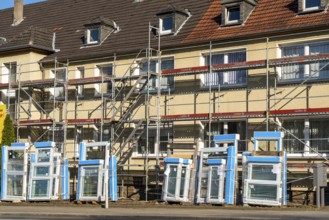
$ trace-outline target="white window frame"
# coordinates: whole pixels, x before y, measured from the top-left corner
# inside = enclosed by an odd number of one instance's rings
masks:
[[[308,11],[319,10],[321,7],[321,2],[320,0],[320,5],[319,6],[311,7],[306,7],[306,1],[308,0],[303,0],[303,11],[307,12]]]
[[[100,27],[90,27],[92,28],[88,28],[87,31],[87,37],[86,35],[87,40],[87,44],[96,44],[100,43]],[[91,39],[91,35],[92,31],[93,31],[96,30],[98,31],[98,38],[97,40],[93,40]]]
[[[169,15],[171,16],[167,16],[160,18],[159,19],[159,31],[160,35],[167,35],[173,33],[174,25],[173,23],[174,21],[173,15]],[[170,18],[172,19],[172,28],[168,30],[163,30],[163,25],[164,19],[167,19]]]
[[[17,71],[18,65],[17,61],[13,61],[9,62],[6,62],[2,63],[1,68],[1,82],[4,83],[9,83],[9,84],[17,82]],[[11,68],[9,68],[6,66],[14,64],[16,65],[15,78],[14,82],[11,81]],[[15,97],[16,93],[14,89],[9,89],[11,90],[6,89],[2,91],[9,97]]]
[[[304,48],[304,55],[301,56],[307,56],[311,55],[310,52],[310,45],[316,43],[321,43],[328,42],[329,44],[329,39],[320,39],[318,40],[310,41],[306,41],[287,43],[278,44],[277,51],[277,58],[284,58],[282,55],[283,49],[284,47],[293,46],[303,46]],[[304,72],[303,79],[309,77],[311,73],[310,69],[311,71],[310,65],[313,63],[305,63],[304,66]],[[276,67],[277,71],[278,80],[281,81],[288,81],[283,79],[282,78],[282,73],[283,75],[282,67],[278,66],[280,67]],[[295,81],[299,81],[301,79],[294,79]]]
[[[158,87],[159,86],[160,86],[160,90],[166,90],[170,89],[170,84],[168,83],[166,88],[161,88],[161,81],[159,84],[159,81],[157,77],[155,79],[155,88],[151,88],[150,91],[156,91]],[[137,61],[137,63],[139,66],[139,68],[136,68],[133,73],[133,75],[138,75],[143,74],[142,67],[142,61]],[[173,56],[168,56],[166,57],[161,57],[161,63],[165,60],[173,60],[174,67],[175,69],[175,57]],[[156,68],[155,73],[159,73],[160,71],[160,65],[158,61],[158,59],[154,58],[156,59],[151,59],[151,61],[155,61],[156,63]],[[152,80],[152,79],[148,82],[150,83]],[[146,89],[147,88],[143,89],[146,90]],[[173,75],[172,77],[174,77]]]
[[[228,24],[234,24],[239,23],[240,19],[234,20],[229,20],[230,12],[230,10],[238,8],[239,9],[239,13],[241,13],[241,9],[240,5],[231,5],[233,6],[229,6],[225,8],[225,23]]]
[[[94,72],[94,76],[97,77],[102,76],[103,74],[101,70],[104,66],[105,67],[111,66],[112,68],[112,76],[114,73],[114,67],[113,63],[105,63],[103,64],[99,64],[95,65]],[[101,88],[102,83],[96,83],[95,85],[94,83],[95,92],[94,96],[101,95],[101,93],[106,94],[110,93],[112,91],[105,91],[107,92],[102,91],[102,86]],[[107,85],[112,82],[106,82]]]
[[[54,69],[51,69],[50,71],[49,78],[52,79],[53,79],[59,82],[66,82],[68,77],[67,75],[68,73],[67,68],[58,68]],[[64,97],[60,95],[63,94],[65,95],[65,91],[64,86],[62,87],[53,87],[49,88],[49,91],[54,98],[62,97]],[[59,80],[56,76],[58,72],[58,71],[62,71],[63,69],[65,72],[65,77],[60,79]]]
[[[240,52],[244,51],[246,54],[246,61],[248,60],[247,55],[247,49],[245,48],[240,48],[242,49],[238,49],[223,51],[217,51],[212,53],[212,55],[216,55],[223,54],[224,56],[224,64],[228,64],[228,54],[236,52]],[[210,56],[210,53],[201,53],[201,66],[205,66],[206,64],[206,57]],[[206,76],[208,73],[204,74],[201,74],[200,77],[201,87],[208,87],[208,85],[205,85]],[[230,71],[224,71],[223,74],[223,85],[228,84],[229,72]],[[218,84],[216,85],[210,85],[213,86],[218,86],[220,83],[218,77]],[[248,70],[245,71],[247,71],[247,75],[246,78],[248,75]],[[225,81],[226,78],[226,83],[224,83]],[[237,84],[235,85],[239,85],[241,84]]]
[[[76,66],[75,77],[77,79],[81,79],[85,77],[85,67],[83,66],[78,66],[77,68]],[[84,85],[78,85],[77,90],[78,96],[83,96],[84,94]]]

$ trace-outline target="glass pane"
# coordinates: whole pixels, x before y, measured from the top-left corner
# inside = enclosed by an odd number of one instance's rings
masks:
[[[22,150],[9,150],[8,153],[8,161],[7,170],[10,171],[24,171],[24,151]]]
[[[177,173],[177,168],[178,170],[177,166],[170,166],[170,172],[168,178],[168,188],[167,192],[168,190],[167,196],[170,197],[174,197],[175,195],[176,189]]]
[[[283,139],[283,145],[285,150],[290,153],[302,153],[304,150],[304,145],[302,142],[295,138],[296,137],[303,141],[304,137],[304,120],[286,120],[284,121],[282,126],[283,126],[287,132],[285,132],[285,135]]]
[[[32,185],[32,197],[49,197],[49,180],[33,180]]]
[[[88,30],[90,31],[90,42],[98,42],[99,40],[99,30],[97,27],[96,29],[92,29]]]
[[[277,192],[278,188],[277,185],[273,185],[255,184],[248,184],[248,191],[249,199],[266,200],[275,201],[279,200],[277,198]]]
[[[41,176],[49,176],[50,172],[49,174],[49,166],[41,166],[39,167],[34,167],[34,176],[38,177]]]
[[[219,171],[217,167],[213,167],[211,171],[211,183],[209,184],[211,184],[210,188],[211,186],[210,193],[210,199],[218,199],[219,196],[219,192],[220,188],[219,190],[220,178]]]
[[[252,171],[251,178],[257,180],[270,180],[275,181],[277,178],[277,172],[280,172],[280,170],[274,170],[276,169],[276,165],[252,165]]]
[[[240,20],[240,8],[238,7],[234,7],[236,8],[229,8],[228,11],[228,19],[229,21],[233,21]]]
[[[321,0],[305,0],[305,8],[310,8],[315,7],[319,8],[321,5]]]
[[[329,135],[328,131],[329,121],[328,119],[310,119],[310,145],[312,148],[313,149],[318,152],[325,153],[329,151],[329,144],[328,139],[329,141]]]
[[[7,178],[7,196],[22,196],[23,194],[23,175],[8,175]]]
[[[202,178],[201,179],[200,194],[200,198],[206,198],[207,196],[208,182],[208,178],[206,177]]]
[[[43,150],[38,150],[38,157],[37,162],[49,162],[50,160],[50,149],[41,149]]]
[[[278,142],[276,141],[266,141],[260,140],[262,141],[258,141],[258,147],[260,150],[267,151],[277,151],[278,149]]]
[[[173,18],[171,17],[166,17],[168,18],[163,18],[162,23],[162,31],[171,30],[173,29]]]
[[[55,196],[55,191],[56,183],[55,185],[56,181],[56,178],[53,178],[52,187],[52,196]]]
[[[184,197],[185,181],[189,181],[186,179],[186,167],[182,167],[181,176],[180,191],[180,197],[183,198],[184,198]]]
[[[105,146],[94,146],[92,147],[87,147],[86,160],[99,159],[104,159],[105,157]]]
[[[98,171],[99,173],[98,167],[94,167],[92,168],[82,168],[82,196],[92,197],[96,197],[98,194]]]

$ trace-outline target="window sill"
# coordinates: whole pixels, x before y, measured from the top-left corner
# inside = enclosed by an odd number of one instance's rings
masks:
[[[245,83],[241,84],[228,84],[220,85],[220,89],[222,90],[223,89],[228,89],[239,88],[243,88],[247,87],[247,84]],[[209,90],[209,87],[213,90],[217,89],[218,90],[219,85],[213,85],[209,86],[201,85],[200,90],[203,91]]]
[[[307,14],[316,13],[324,11],[324,9],[322,8],[315,8],[311,9],[304,9],[303,11],[299,11],[298,14],[299,15],[303,15]]]
[[[145,155],[139,154],[138,155],[134,155],[130,158],[135,159],[143,159],[147,156]],[[152,155],[148,155],[148,158],[151,159],[156,159],[156,155],[154,154],[150,154]],[[167,154],[159,154],[159,158],[162,158],[167,157]]]
[[[164,93],[168,93],[170,92],[168,91],[173,92],[176,90],[173,88],[169,88],[171,89],[167,88],[165,89],[160,89],[160,93],[162,94]],[[149,89],[149,93],[152,94],[157,94],[158,90],[157,92],[157,89]],[[144,90],[140,93],[145,94],[147,93],[147,92],[146,88],[145,90]]]
[[[221,27],[228,27],[233,26],[242,25],[243,22],[239,21],[226,21],[225,24],[221,25]]]
[[[329,80],[329,78],[321,78],[323,79],[315,78],[310,78],[312,79],[305,78],[301,78],[299,79],[294,79],[284,80],[280,80],[278,81],[278,85],[285,85],[294,84],[298,84],[302,82],[307,79],[306,84],[311,83],[315,83],[328,82]]]

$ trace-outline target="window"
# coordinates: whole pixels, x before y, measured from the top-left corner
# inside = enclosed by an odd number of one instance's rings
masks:
[[[160,88],[162,91],[167,90],[173,90],[174,88],[174,78],[173,76],[170,76],[166,77],[162,77],[160,83]],[[161,60],[161,70],[175,69],[174,68],[174,59],[172,58],[165,58]],[[158,80],[156,76],[152,76],[154,77],[148,82],[150,91],[156,91],[159,85]],[[160,72],[159,67],[158,60],[151,60],[150,65],[150,70],[148,71],[155,74]],[[143,74],[147,74],[148,70],[148,64],[147,62],[143,62],[142,64],[141,62],[141,70]]]
[[[146,144],[147,146],[145,134],[143,135],[138,142],[137,151],[136,153],[139,155],[144,155],[147,153]],[[160,136],[160,153],[159,151],[160,156],[166,154],[167,154],[168,136]],[[155,149],[156,138],[155,133],[154,135],[150,135],[148,141],[149,139],[149,155],[154,155],[156,154]]]
[[[329,119],[310,119],[310,144],[311,148],[320,153],[328,153],[329,151],[329,136],[328,132],[329,128]],[[316,153],[311,150],[310,149],[310,153]]]
[[[327,61],[318,61],[308,64],[291,64],[283,65],[279,70],[279,76],[282,81],[291,81],[302,80],[308,78],[315,79],[313,80],[320,79],[329,79],[329,67],[325,66]],[[281,46],[281,54],[283,58],[290,57],[295,57],[308,55],[325,54],[329,53],[329,42],[320,42],[316,43],[311,43],[307,44],[297,45]]]
[[[4,65],[0,66],[0,70],[2,70],[0,73],[2,72],[1,82],[4,83],[16,83],[17,73],[17,63],[15,62],[10,62],[8,63],[4,63],[2,64]],[[9,89],[11,90],[3,90],[4,93],[9,97],[15,97],[15,93],[16,94],[14,89]]]
[[[246,84],[247,74],[247,70],[232,70],[234,71],[230,71],[220,72],[219,71],[208,73],[202,76],[201,78],[201,82],[203,83],[202,87],[217,86],[220,84],[222,86],[239,86],[244,85]],[[246,60],[246,51],[238,51],[236,52],[220,53],[212,55],[211,61],[211,65],[220,64],[224,64],[240,62],[245,62]],[[211,56],[208,55],[204,56],[205,63],[206,67],[210,65],[210,57]]]
[[[101,84],[96,84],[95,87],[95,95],[100,95],[101,93],[110,95],[112,91],[112,85],[111,81],[108,81],[112,75],[113,73],[113,68],[112,64],[108,64],[110,65],[98,65],[96,68],[95,72],[95,76],[102,76],[104,81],[107,81],[102,85],[106,85],[101,88]]]
[[[15,62],[9,62],[11,63],[6,63],[2,64],[4,65],[3,69],[4,68],[2,76],[6,78],[5,81],[3,78],[3,83],[15,83],[16,81],[17,67],[17,63]]]
[[[51,78],[55,79],[55,81],[56,87],[50,88],[49,90],[53,98],[60,99],[64,99],[65,97],[65,87],[64,83],[66,82],[67,78],[67,69],[65,68],[59,68],[57,69],[51,70],[50,77]]]
[[[81,67],[77,67],[76,71],[76,75],[75,78],[78,79],[83,79],[85,76],[85,69],[82,65]],[[78,96],[83,96],[84,94],[84,85],[79,85],[77,88],[77,92]]]
[[[240,7],[238,6],[234,6],[236,7],[230,7],[226,9],[226,13],[227,23],[236,23],[240,21]]]
[[[286,130],[285,135],[283,139],[283,146],[288,153],[300,153],[304,152],[304,144],[300,141],[295,138],[296,137],[304,141],[304,121],[305,120],[302,119],[298,120],[284,120],[282,125]]]
[[[87,44],[96,44],[100,42],[100,30],[97,26],[97,28],[91,28],[87,29]]]
[[[169,34],[173,32],[173,17],[172,16],[168,17],[160,18],[160,25],[159,23],[160,30],[160,34],[162,35]]]
[[[204,127],[204,141],[205,147],[209,147],[209,134],[210,136],[211,144],[210,146],[214,146],[213,139],[214,135],[227,134],[239,134],[240,136],[240,140],[245,140],[246,138],[246,122],[244,121],[238,121],[234,122],[212,122],[211,124],[210,133],[209,130],[209,124],[205,124]],[[246,142],[242,141],[238,141],[238,150],[239,152],[247,150],[246,146]]]
[[[162,156],[167,154],[167,152],[168,140],[172,139],[172,128],[161,128],[160,131],[160,138],[159,155]],[[148,153],[146,148],[147,144],[146,137],[146,133],[144,133],[140,138],[138,141],[137,146],[136,146],[134,155],[137,156],[144,156]],[[148,154],[152,156],[156,155],[155,143],[156,145],[156,129],[149,129],[149,136],[148,141],[149,139],[149,145]]]
[[[320,9],[321,7],[321,0],[304,0],[303,6],[304,10],[313,10]]]

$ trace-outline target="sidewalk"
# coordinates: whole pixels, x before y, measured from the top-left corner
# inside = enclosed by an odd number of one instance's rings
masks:
[[[313,209],[293,208],[267,208],[233,207],[213,207],[209,208],[197,207],[193,208],[189,207],[185,208],[172,207],[169,205],[158,205],[162,207],[145,207],[141,206],[137,207],[128,207],[124,208],[111,206],[107,209],[103,208],[98,205],[92,206],[79,205],[64,207],[66,206],[46,205],[38,206],[37,204],[27,205],[22,204],[18,205],[4,205],[0,204],[0,218],[14,216],[19,216],[30,217],[36,216],[44,218],[49,217],[64,217],[99,218],[132,219],[212,219],[324,219],[329,219],[329,208],[325,208],[320,210]]]

